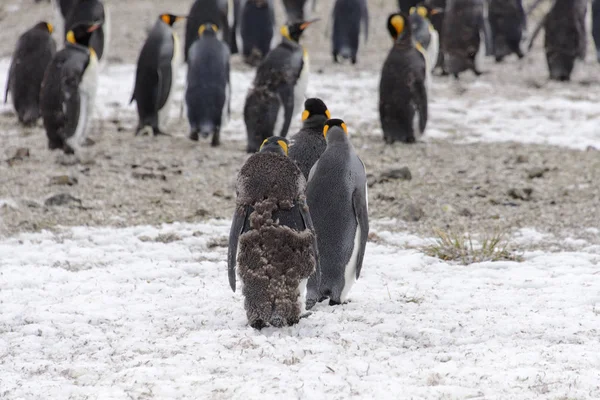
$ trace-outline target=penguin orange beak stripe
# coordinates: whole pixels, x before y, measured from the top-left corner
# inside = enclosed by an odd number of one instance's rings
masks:
[[[94,25],[90,26],[87,30],[88,34],[89,33],[93,32],[99,28],[100,28],[101,24],[102,23],[95,23]]]
[[[308,21],[305,22],[300,25],[300,29],[302,30],[306,29],[309,25],[320,20],[320,18],[318,18]]]
[[[179,21],[186,19],[187,19],[187,16],[177,16],[175,20],[176,22]]]

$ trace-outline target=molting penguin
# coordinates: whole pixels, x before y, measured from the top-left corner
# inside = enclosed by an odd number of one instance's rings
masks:
[[[274,33],[274,28],[275,20],[273,0],[242,0],[239,20],[240,26],[240,36],[242,43],[242,54],[245,62],[252,66],[257,66],[269,52]]]
[[[19,37],[13,55],[8,74],[4,102],[6,103],[10,91],[15,110],[21,123],[25,125],[35,124],[40,116],[39,105],[40,90],[46,69],[56,52],[56,44],[51,35],[54,26],[46,22],[40,22]]]
[[[489,21],[491,30],[494,56],[497,62],[501,62],[504,57],[514,53],[521,59],[524,55],[521,49],[521,42],[523,34],[526,30],[526,17],[521,0],[491,0],[489,4]]]
[[[286,136],[293,116],[299,112],[303,102],[308,81],[309,67],[308,53],[298,42],[304,30],[314,21],[291,23],[281,28],[282,40],[278,46],[271,50],[258,68],[254,81],[254,85],[249,91],[244,108],[244,117],[248,138],[247,152],[253,152],[257,151],[261,142],[272,135]]]
[[[333,20],[332,51],[334,62],[338,63],[338,55],[345,59],[350,59],[353,65],[356,63],[356,58],[359,46],[359,39],[361,28],[361,22],[364,27],[365,42],[368,37],[368,30],[369,20],[368,9],[366,0],[336,0],[333,12]]]
[[[481,43],[486,31],[486,26],[484,0],[448,0],[445,15],[443,34],[444,38],[442,51],[444,52],[445,69],[449,74],[453,74],[457,79],[461,72],[468,70],[472,70],[476,75],[480,75],[478,54],[482,57],[484,56],[480,50]]]
[[[439,51],[439,35],[430,21],[430,18],[440,12],[440,10],[432,8],[426,5],[418,5],[417,7],[411,8],[409,17],[411,25],[413,38],[414,42],[419,44],[426,52],[426,61],[428,66],[427,70],[432,72],[435,68],[437,63]]]
[[[548,13],[535,30],[532,36],[529,48],[531,48],[534,40],[543,26],[545,30],[545,46],[546,56],[550,74],[550,79],[554,80],[565,81],[569,80],[574,67],[576,58],[584,59],[586,55],[586,37],[585,18],[587,11],[587,0],[556,0]]]
[[[283,0],[283,4],[286,12],[288,22],[294,22],[303,21],[307,18],[309,9],[308,11],[309,0]],[[316,5],[316,0],[313,0],[312,5],[312,9],[314,12]]]
[[[231,94],[230,83],[230,67],[229,63],[230,55],[228,47],[216,35],[218,28],[213,24],[204,24],[199,29],[199,37],[192,45],[189,50],[187,84],[185,99],[187,106],[189,123],[191,131],[190,138],[197,141],[199,134],[205,138],[212,134],[212,146],[218,146],[220,142],[220,130],[224,114],[229,115]]]
[[[318,255],[315,234],[305,196],[306,181],[299,169],[287,156],[287,140],[281,137],[271,137],[262,144],[260,152],[249,157],[239,172],[236,186],[237,198],[229,239],[228,260],[229,281],[232,291],[236,291],[236,271],[243,285],[242,293],[245,297],[245,308],[250,327],[260,329],[268,325],[279,327],[296,324],[305,310],[307,280],[311,275],[318,274]]]
[[[592,0],[592,33],[595,45],[597,61],[600,62],[600,0]]]
[[[100,25],[96,23],[85,23],[75,26],[67,35],[67,44],[65,48],[57,53],[48,66],[42,83],[40,95],[40,107],[45,129],[48,137],[50,149],[61,149],[67,154],[76,153],[86,141],[89,128],[89,121],[93,112],[96,93],[98,72],[98,61],[94,49],[89,47],[92,34]]]
[[[139,119],[139,123],[136,134],[163,134],[161,127],[167,122],[173,88],[176,82],[177,71],[181,61],[181,51],[178,36],[172,27],[175,22],[184,18],[169,14],[161,14],[156,22],[144,44],[138,59],[134,92],[130,102],[136,101]]]
[[[309,172],[326,148],[326,141],[323,134],[323,129],[327,120],[331,118],[331,114],[322,100],[317,98],[310,98],[305,101],[304,106],[305,109],[302,115],[303,125],[302,129],[291,138],[291,145],[289,151],[289,157],[295,161],[306,179],[308,179]]]
[[[311,170],[306,192],[307,200],[314,223],[317,236],[321,274],[320,292],[322,301],[329,296],[329,305],[341,304],[347,301],[350,290],[361,271],[369,229],[366,171],[364,165],[356,153],[348,137],[346,125],[341,119],[331,119],[326,122],[323,132],[327,141],[327,148]]]
[[[233,25],[233,21],[229,22],[229,0],[195,0],[188,14],[185,30],[185,61],[188,61],[188,51],[194,41],[196,40],[198,31],[201,25],[208,23],[216,25],[219,30],[220,39],[229,45],[233,54],[237,53],[237,46],[234,45],[235,37],[229,25]],[[233,15],[233,9],[231,14]]]
[[[399,141],[407,143],[414,142],[425,131],[428,115],[428,101],[426,84],[427,74],[427,68],[424,53],[416,48],[412,38],[411,26],[407,15],[403,13],[394,13],[388,19],[388,29],[392,35],[396,34],[397,38],[384,63],[382,71],[379,89],[379,103],[380,119],[385,141],[390,144]]]
[[[95,51],[99,60],[104,62],[108,53],[110,33],[110,14],[108,8],[99,0],[76,0],[69,2],[65,2],[64,5],[69,10],[65,19],[65,32],[67,32],[77,25],[83,22],[90,21],[101,23],[101,27],[94,32],[90,40],[90,45]],[[60,5],[62,10],[63,4]]]

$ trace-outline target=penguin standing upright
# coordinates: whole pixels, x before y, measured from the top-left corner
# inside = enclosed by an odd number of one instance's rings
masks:
[[[482,39],[485,35],[486,27],[484,0],[448,0],[446,10],[443,32],[444,39],[442,51],[444,52],[445,69],[448,73],[453,75],[458,78],[459,74],[467,70],[471,70],[477,75],[481,74],[479,63],[480,59],[483,55],[480,50]]]
[[[369,231],[367,188],[366,172],[364,165],[356,153],[348,137],[346,124],[340,119],[331,119],[326,122],[323,132],[327,141],[327,148],[311,170],[306,192],[307,200],[317,237],[321,275],[320,292],[322,300],[328,297],[330,306],[346,302],[351,288],[360,275]],[[312,289],[309,282],[308,291]]]
[[[413,42],[412,35],[412,29],[407,14],[403,13],[394,13],[388,17],[388,29],[391,35],[396,35],[397,38],[383,65],[379,89],[379,103],[380,119],[385,141],[390,144],[399,141],[407,143],[413,142],[422,135],[426,126],[428,115],[428,100],[426,84],[427,74],[427,67],[423,51],[418,50]]]
[[[514,53],[521,59],[524,55],[521,49],[521,42],[523,34],[526,30],[526,17],[521,0],[491,0],[489,4],[489,21],[491,30],[493,46],[493,51],[496,62],[501,62],[503,58]]]
[[[304,21],[308,16],[308,12],[309,0],[283,0],[284,9],[285,9],[288,22],[293,22]],[[314,12],[316,5],[316,0],[312,0],[312,9]]]
[[[310,98],[305,101],[304,106],[305,109],[302,114],[303,126],[300,131],[293,136],[290,140],[291,144],[289,151],[289,157],[294,160],[307,180],[310,170],[324,151],[326,147],[326,141],[323,134],[323,129],[327,120],[331,118],[331,114],[322,100],[317,98]]]
[[[547,62],[550,74],[550,79],[561,81],[569,81],[577,58],[585,59],[587,43],[585,21],[587,10],[587,0],[556,0],[546,16],[540,23],[533,33],[529,47],[530,49],[542,26],[545,30],[545,47]]]
[[[437,13],[430,15],[429,19],[435,30],[438,34],[439,40],[439,46],[438,57],[434,68],[441,68],[443,76],[447,74],[445,70],[444,63],[443,51],[440,50],[443,49],[443,44],[444,40],[443,31],[444,20],[446,4],[446,0],[426,0],[425,4],[431,9],[440,10]]]
[[[51,35],[53,31],[53,26],[46,22],[40,22],[19,37],[13,55],[7,79],[4,102],[6,103],[10,91],[15,110],[21,123],[25,125],[35,124],[40,116],[39,103],[40,89],[46,68],[56,53],[56,44]]]
[[[65,19],[65,32],[67,32],[80,23],[88,21],[101,22],[100,27],[93,34],[90,40],[90,46],[94,49],[99,61],[101,61],[101,66],[105,64],[107,54],[108,54],[110,34],[110,14],[108,8],[99,0],[76,0],[69,3],[68,1],[63,5],[69,9]]]
[[[206,137],[212,134],[212,146],[218,146],[220,142],[220,131],[224,115],[229,115],[231,93],[229,75],[229,63],[230,55],[228,46],[216,37],[218,27],[213,24],[204,24],[199,29],[199,37],[192,45],[189,50],[187,84],[185,99],[187,105],[188,115],[191,130],[190,138],[197,141],[199,135]]]
[[[268,325],[279,327],[296,324],[304,312],[308,300],[314,305],[315,297],[307,299],[306,288],[308,277],[318,273],[318,254],[314,230],[305,196],[306,181],[299,169],[287,156],[288,141],[281,137],[271,137],[262,144],[260,152],[251,156],[242,167],[239,173],[236,186],[237,198],[229,239],[228,260],[228,274],[231,290],[236,291],[236,271],[243,284],[242,292],[245,297],[245,308],[250,327],[260,329]]]
[[[134,91],[130,102],[136,101],[139,119],[136,135],[141,134],[152,134],[156,135],[163,134],[162,128],[168,119],[173,90],[176,81],[178,68],[181,62],[181,51],[178,36],[172,27],[175,22],[184,18],[170,14],[163,14],[159,17],[145,42],[138,58]]]
[[[600,0],[592,0],[592,33],[595,45],[596,51],[596,57],[598,62],[600,62]]]
[[[96,93],[98,74],[98,60],[93,48],[89,47],[92,33],[101,26],[96,22],[90,22],[77,25],[66,34],[67,42],[66,47],[57,53],[48,66],[42,83],[40,95],[40,108],[46,132],[48,137],[50,149],[61,149],[67,154],[77,153],[81,146],[85,144],[89,128],[89,122],[93,112]]]
[[[427,71],[433,71],[435,68],[437,63],[439,51],[439,35],[432,24],[430,18],[440,12],[440,10],[432,8],[426,5],[418,5],[417,7],[411,8],[409,17],[411,25],[413,40],[421,46],[426,52]]]
[[[233,10],[229,10],[229,0],[195,0],[188,14],[185,30],[185,61],[187,62],[189,49],[197,37],[200,26],[207,23],[213,24],[217,26],[219,30],[219,38],[229,45],[233,55],[238,51],[232,47],[232,43],[236,35],[231,33],[230,24],[229,13],[234,14]]]
[[[264,58],[270,50],[274,32],[275,17],[273,0],[242,0],[239,20],[240,26],[240,36],[242,43],[242,54],[245,62],[252,66],[257,66]]]
[[[247,152],[257,152],[261,142],[272,135],[286,136],[293,116],[299,112],[303,102],[308,81],[309,69],[309,60],[307,51],[298,43],[306,27],[317,20],[292,23],[281,27],[282,42],[270,52],[257,69],[253,87],[249,90],[244,107],[244,117],[248,138]]]
[[[361,28],[361,24],[363,25],[365,41],[368,37],[369,17],[367,4],[366,0],[336,0],[333,12],[333,22],[332,51],[334,62],[338,63],[338,55],[345,59],[350,59],[353,65],[357,60],[357,54],[359,46],[359,39]]]

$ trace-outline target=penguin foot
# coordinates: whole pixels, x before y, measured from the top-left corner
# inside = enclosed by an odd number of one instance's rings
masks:
[[[214,147],[218,147],[220,145],[220,141],[217,135],[213,135],[213,138],[211,142],[211,146]]]
[[[280,316],[272,316],[269,322],[271,326],[278,328],[285,326],[285,319]]]
[[[332,299],[330,299],[329,302],[329,306],[333,306],[342,304],[342,303]]]
[[[261,319],[257,319],[257,320],[250,322],[250,326],[255,329],[260,330],[265,327],[267,326]]]
[[[197,131],[196,131],[189,133],[189,138],[193,141],[197,141],[199,140],[199,136]]]
[[[90,147],[95,145],[96,143],[93,139],[89,138],[85,138],[85,139],[81,146],[86,147]]]
[[[154,137],[161,136],[172,136],[169,134],[164,132],[157,128],[153,128],[153,133]]]
[[[302,314],[301,314],[299,318],[300,319],[308,318],[311,314],[312,316],[312,312],[306,312]]]
[[[317,300],[315,299],[308,299],[306,300],[306,304],[305,306],[307,310],[309,310],[313,308],[317,302]]]

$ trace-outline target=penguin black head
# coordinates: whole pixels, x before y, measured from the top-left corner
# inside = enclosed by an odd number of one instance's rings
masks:
[[[438,14],[443,11],[442,9],[438,8],[432,8],[431,6],[421,3],[416,6],[410,8],[409,14],[413,14],[416,13],[422,17],[428,19],[429,19],[434,15]]]
[[[406,33],[410,31],[410,25],[409,20],[407,14],[400,12],[391,14],[388,18],[387,27],[389,32],[391,36],[395,41]]]
[[[96,22],[83,22],[85,23],[80,23],[75,26],[67,33],[66,38],[68,43],[74,44],[78,44],[83,46],[88,47],[90,39],[94,31],[101,27],[102,23]]]
[[[53,33],[54,29],[52,24],[44,21],[42,21],[35,25],[35,28],[44,31],[46,31],[51,34]]]
[[[327,119],[331,118],[331,115],[325,104],[321,99],[317,98],[310,98],[305,101],[304,105],[305,109],[302,114],[302,121],[305,121],[310,118],[314,116],[321,116]]]
[[[280,32],[282,36],[290,40],[295,42],[299,42],[300,37],[306,28],[311,24],[319,20],[318,18],[310,21],[288,23],[281,28]]]
[[[211,34],[216,34],[218,30],[218,26],[214,24],[210,23],[206,23],[206,24],[201,25],[198,30],[198,36],[201,36],[208,33]]]
[[[327,138],[329,132],[332,131],[337,131],[342,130],[347,136],[348,132],[347,127],[344,121],[340,119],[329,119],[325,124],[323,131],[325,138]]]
[[[273,136],[264,140],[260,148],[259,152],[263,153],[266,152],[273,152],[281,155],[288,156],[288,150],[289,142],[285,138],[277,136]]]
[[[161,14],[159,18],[166,24],[172,27],[174,23],[181,20],[186,18],[187,17],[177,16],[172,14],[164,13],[166,14]]]

